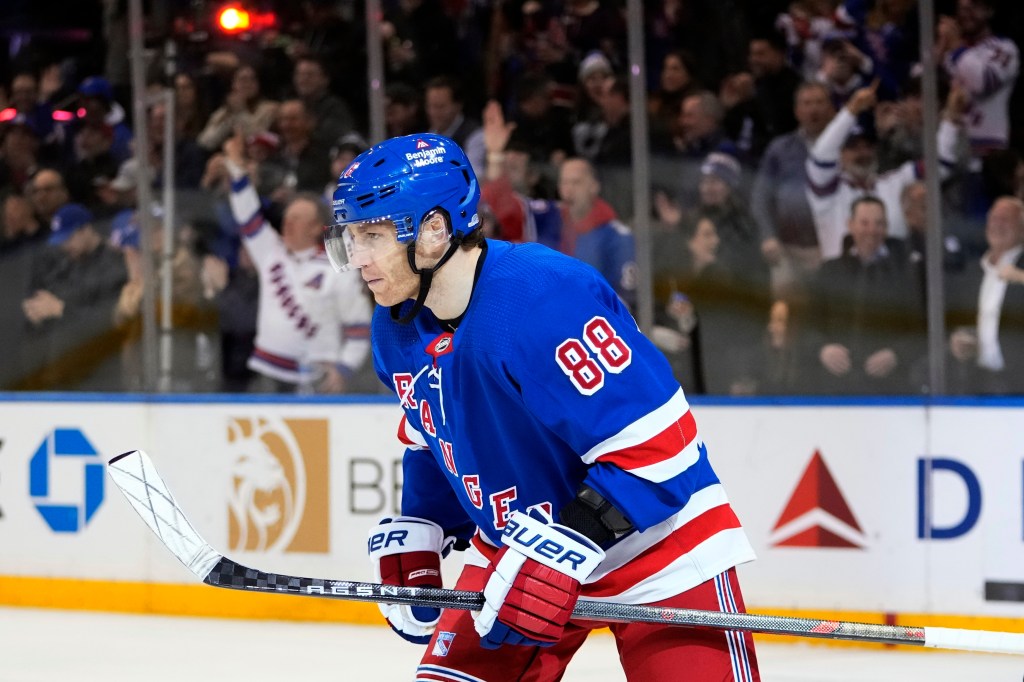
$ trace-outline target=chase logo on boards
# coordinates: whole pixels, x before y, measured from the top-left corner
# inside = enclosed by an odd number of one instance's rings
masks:
[[[231,459],[231,487],[229,495],[229,547],[235,551],[259,551],[325,553],[329,552],[329,456],[328,421],[324,419],[286,419],[273,417],[231,419],[228,425],[228,455]]]
[[[75,533],[85,527],[103,502],[104,496],[104,465],[99,458],[96,450],[80,430],[72,428],[57,428],[47,435],[30,460],[29,482],[30,492],[34,505],[49,527],[56,532]]]
[[[866,543],[864,534],[841,491],[825,463],[820,451],[816,450],[774,527],[770,543],[776,547],[807,547],[863,549]]]

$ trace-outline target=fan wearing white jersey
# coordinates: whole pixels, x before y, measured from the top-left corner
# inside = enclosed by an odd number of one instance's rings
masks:
[[[850,207],[854,200],[866,195],[876,196],[881,200],[890,219],[888,232],[891,237],[905,239],[908,233],[902,214],[900,199],[903,189],[923,176],[923,162],[909,161],[891,171],[878,175],[877,170],[877,152],[873,136],[868,132],[857,128],[857,118],[875,107],[877,80],[873,85],[857,90],[817,139],[810,150],[806,163],[807,181],[807,197],[812,210],[822,258],[827,261],[841,256]],[[940,179],[946,179],[956,164],[956,149],[960,133],[958,123],[964,102],[963,92],[954,87],[948,99],[944,116],[937,133]]]
[[[1019,71],[1019,49],[1012,40],[994,35],[991,28],[993,5],[991,0],[958,0],[956,19],[943,18],[939,25],[937,48],[943,57],[943,65],[951,80],[968,94],[970,101],[964,120],[973,158],[982,158],[990,151],[1007,148],[1010,133],[1009,102]]]
[[[247,365],[269,381],[274,390],[281,392],[313,390],[322,393],[343,392],[350,377],[365,364],[369,354],[369,324],[373,310],[357,272],[336,273],[322,249],[323,226],[331,221],[329,212],[317,196],[300,194],[286,206],[280,235],[263,217],[259,197],[244,169],[244,145],[239,135],[229,139],[224,146],[227,167],[231,175],[230,207],[242,240],[258,271],[260,288],[255,345]]]

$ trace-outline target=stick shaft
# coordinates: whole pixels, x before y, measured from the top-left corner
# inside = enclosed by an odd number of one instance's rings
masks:
[[[129,503],[168,549],[191,571],[208,585],[252,592],[290,594],[369,602],[378,602],[480,611],[485,600],[481,593],[435,588],[419,588],[293,576],[269,573],[241,565],[214,550],[191,525],[147,455],[139,450],[113,457],[108,466],[108,472]],[[973,630],[900,626],[647,606],[581,599],[573,611],[573,619],[622,622],[640,622],[816,638],[910,645],[961,650],[1024,654],[1024,634]]]
[[[925,646],[924,628],[833,621],[740,613],[731,613],[639,605],[580,599],[573,613],[573,619],[622,622],[634,622],[734,630],[818,638]],[[403,587],[361,582],[299,577],[264,572],[241,565],[223,556],[203,580],[207,585],[253,592],[281,593],[356,601],[391,603],[468,610],[480,610],[485,602],[482,593],[447,589]]]

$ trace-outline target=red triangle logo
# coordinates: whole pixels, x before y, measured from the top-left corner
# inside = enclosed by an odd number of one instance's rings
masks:
[[[815,526],[776,543],[774,546],[852,548],[859,550],[859,546],[820,526]]]
[[[416,149],[418,150],[430,148],[430,144],[423,140],[418,139],[416,143]]]
[[[814,454],[780,516],[773,527],[773,531],[778,531],[784,526],[812,511],[820,509],[844,523],[859,534],[863,532],[818,449]],[[822,526],[817,525],[775,543],[776,546],[827,547],[859,547]]]

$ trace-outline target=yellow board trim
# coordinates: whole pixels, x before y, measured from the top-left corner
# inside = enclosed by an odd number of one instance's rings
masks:
[[[290,595],[263,594],[211,588],[204,585],[189,585],[7,576],[0,576],[0,605],[10,606],[167,615],[382,625],[384,621],[375,604],[360,602],[314,598],[301,599]],[[920,627],[939,627],[1018,632],[1024,631],[1021,619],[981,616],[922,614],[887,614],[875,612],[778,609],[765,607],[750,609],[757,614]],[[788,636],[758,634],[758,641],[815,643],[841,646],[886,647],[890,645]],[[922,646],[897,647],[923,651]]]
[[[313,598],[301,599],[293,596],[253,593],[224,589],[214,589],[204,585],[192,585],[0,576],[0,604],[8,606],[34,607],[169,615],[264,619],[365,624],[383,624],[383,619],[375,604],[359,602]]]

